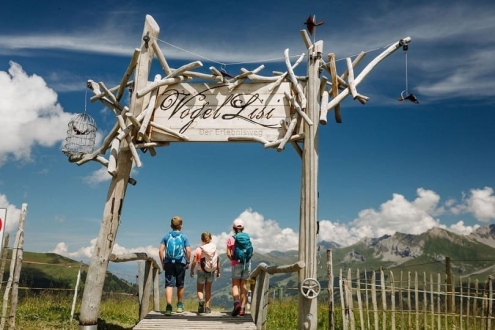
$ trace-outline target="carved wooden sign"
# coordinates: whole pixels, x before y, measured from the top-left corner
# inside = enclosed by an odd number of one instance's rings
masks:
[[[289,82],[283,82],[275,86],[265,83],[244,83],[233,90],[229,90],[229,85],[220,83],[215,84],[199,83],[191,84],[183,83],[162,87],[158,91],[152,121],[149,131],[150,141],[156,142],[177,141],[226,142],[224,141],[241,140],[251,141],[262,140],[273,141],[281,138],[286,134],[281,122],[291,118],[291,105],[284,93],[290,94],[291,86]]]

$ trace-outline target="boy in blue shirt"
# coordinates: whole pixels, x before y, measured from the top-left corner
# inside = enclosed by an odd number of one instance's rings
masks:
[[[173,287],[177,287],[177,313],[182,313],[184,310],[183,300],[184,294],[184,282],[186,270],[189,266],[190,255],[191,253],[189,240],[181,231],[183,222],[181,217],[175,215],[171,220],[171,225],[172,231],[170,232],[162,238],[159,249],[159,255],[165,275],[165,295],[167,303],[165,313],[166,316],[170,316],[172,312],[172,305]]]

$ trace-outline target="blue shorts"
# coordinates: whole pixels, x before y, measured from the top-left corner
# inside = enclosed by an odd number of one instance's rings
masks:
[[[165,277],[165,287],[184,287],[185,272],[186,268],[185,270],[186,265],[181,263],[165,263],[165,269],[164,267]]]
[[[231,267],[232,277],[232,279],[235,279],[248,280],[251,272],[251,263],[249,262],[245,264],[245,265],[241,263]]]
[[[197,284],[200,284],[211,283],[214,281],[216,272],[207,273],[209,272],[198,271],[197,274]]]

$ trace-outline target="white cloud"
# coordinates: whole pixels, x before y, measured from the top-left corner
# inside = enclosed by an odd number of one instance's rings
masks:
[[[56,246],[51,252],[55,253],[77,260],[81,260],[88,261],[90,260],[95,247],[96,246],[97,238],[93,238],[90,242],[89,246],[79,248],[79,249],[73,252],[69,252],[69,247],[66,242],[59,242]],[[144,247],[126,248],[115,243],[112,250],[112,254],[124,255],[122,254],[132,253],[143,252],[152,257],[158,260],[158,248],[150,245]]]
[[[106,167],[101,167],[101,168],[93,172],[89,175],[83,178],[83,181],[89,185],[94,186],[100,183],[108,181],[112,178],[108,171]],[[134,162],[131,171],[131,178],[136,175],[137,175],[138,171],[136,169],[135,164]]]
[[[461,235],[467,235],[481,226],[477,225],[466,225],[462,220],[449,226],[440,223],[440,220],[433,218],[437,214],[452,214],[451,210],[468,209],[480,220],[493,218],[494,214],[495,196],[492,188],[486,187],[482,189],[471,189],[471,196],[460,204],[450,199],[440,206],[440,196],[433,191],[422,188],[416,189],[417,197],[412,201],[408,201],[403,195],[393,194],[392,199],[381,204],[379,210],[371,209],[364,209],[358,213],[358,217],[349,223],[344,224],[327,220],[321,220],[318,241],[333,241],[345,247],[355,243],[364,237],[375,238],[385,235],[392,235],[397,232],[418,235],[434,227],[440,227]],[[250,234],[255,251],[262,253],[267,253],[274,250],[285,251],[298,249],[299,234],[290,228],[281,228],[277,220],[265,219],[263,215],[248,208],[238,216],[245,223],[245,231]],[[93,239],[89,247],[84,247],[72,253],[68,252],[67,245],[63,242],[59,243],[53,252],[72,257],[90,257],[97,239]],[[158,249],[152,246],[128,248],[115,244],[112,252],[119,254],[135,252],[145,252],[157,259]],[[220,253],[225,253],[225,242],[233,232],[224,232],[217,234],[212,234],[212,242],[216,245]]]
[[[83,178],[84,182],[90,185],[96,185],[102,182],[108,181],[111,179],[111,175],[109,174],[107,168],[103,167],[93,172],[89,175]]]
[[[5,232],[7,233],[11,233],[18,229],[19,224],[19,220],[21,212],[21,209],[19,209],[14,205],[10,204],[8,200],[6,195],[2,194],[0,194],[0,208],[6,208],[7,210],[6,223]]]
[[[495,197],[493,188],[486,187],[483,189],[474,189],[470,190],[471,195],[466,200],[467,210],[472,213],[475,218],[480,221],[485,222],[495,219]]]
[[[281,228],[275,220],[269,219],[265,219],[262,214],[255,212],[248,208],[237,217],[244,221],[245,231],[251,236],[253,247],[257,252],[266,253],[274,250],[283,251],[297,249],[299,237],[297,233],[290,228]],[[216,244],[220,252],[225,252],[225,242],[232,233],[223,232],[218,235],[212,235],[212,242]]]
[[[350,245],[365,237],[375,238],[385,235],[392,235],[396,232],[418,235],[434,227],[441,227],[462,235],[469,234],[480,225],[466,226],[462,220],[448,227],[433,217],[444,213],[458,214],[468,208],[463,204],[456,204],[454,200],[450,199],[445,202],[443,206],[439,205],[440,197],[435,191],[418,188],[417,193],[418,197],[411,202],[402,195],[394,193],[392,199],[381,204],[379,210],[371,209],[366,209],[359,212],[358,217],[348,224],[341,224],[326,220],[320,221],[320,236],[321,240],[336,242],[344,246]],[[494,214],[495,197],[491,188],[486,188],[482,190],[471,190],[472,196],[467,200],[470,210],[479,220],[488,218]]]
[[[469,226],[465,226],[464,221],[460,221],[450,226],[449,230],[460,235],[467,235],[471,233],[480,227],[479,225]]]
[[[57,101],[57,94],[50,88],[46,84],[42,78],[34,74],[29,77],[20,65],[11,61],[8,72],[0,71],[0,87],[2,91],[2,97],[0,101],[0,115],[2,122],[0,133],[0,167],[12,156],[16,160],[31,161],[31,151],[34,146],[38,145],[49,147],[65,139],[67,123],[71,120],[72,114],[65,113]]]

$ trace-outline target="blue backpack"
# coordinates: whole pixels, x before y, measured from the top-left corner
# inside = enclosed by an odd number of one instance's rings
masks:
[[[172,261],[172,263],[181,262],[185,255],[184,251],[185,249],[184,240],[181,233],[171,232],[167,240],[165,258]]]
[[[241,232],[233,236],[234,240],[233,260],[237,260],[245,266],[251,259],[253,254],[253,249],[250,237],[247,233]]]

